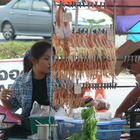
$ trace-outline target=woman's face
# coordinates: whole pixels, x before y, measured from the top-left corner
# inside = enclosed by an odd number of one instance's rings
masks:
[[[130,69],[130,73],[134,74],[135,75],[140,74],[140,62],[135,62],[137,63],[132,63]]]
[[[51,62],[51,49],[47,49],[45,53],[42,55],[44,56],[42,56],[38,59],[33,60],[33,69],[34,73],[40,74],[43,75],[50,73],[51,64],[50,60]],[[54,53],[52,50],[52,60],[54,60],[54,56],[55,58]]]

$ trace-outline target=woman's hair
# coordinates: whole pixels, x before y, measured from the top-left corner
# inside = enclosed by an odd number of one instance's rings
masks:
[[[43,55],[47,50],[52,48],[52,50],[54,53],[55,55],[56,53],[55,48],[51,46],[51,44],[44,40],[40,40],[42,41],[39,41],[32,45],[31,49],[26,52],[24,56],[23,65],[24,69],[24,73],[27,72],[29,72],[31,70],[32,66],[31,58],[39,59],[39,58],[43,56]]]
[[[131,54],[130,53],[131,56],[140,55],[140,49],[137,50]]]
[[[31,54],[30,50],[27,50],[25,54],[24,53],[23,66],[23,70],[24,74],[25,72],[29,72],[31,70],[32,66],[31,58]]]
[[[56,53],[55,48],[51,46],[51,44],[44,40],[40,41],[39,41],[34,44],[33,45],[31,48],[31,57],[36,58],[34,59],[38,59],[43,56],[43,55],[47,50],[52,48],[55,55]]]

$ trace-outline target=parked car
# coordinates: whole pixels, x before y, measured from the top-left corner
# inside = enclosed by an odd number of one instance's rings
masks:
[[[52,16],[52,0],[11,0],[9,3],[3,6],[0,6],[0,33],[1,31],[3,35],[6,40],[13,40],[15,39],[17,35],[24,35],[37,36],[41,36],[45,38],[49,37],[52,35],[53,27],[53,23],[52,18],[54,15]],[[88,19],[94,18],[94,12],[90,10],[79,10],[79,13],[78,24],[88,25],[87,24]],[[72,9],[68,8],[69,12],[70,10],[72,14],[73,15],[75,14],[74,9]],[[73,26],[75,22],[73,21],[75,20],[74,16],[72,16],[72,24]],[[53,10],[54,11],[55,11],[55,7]]]
[[[0,5],[2,5],[6,4],[11,0],[0,0]]]
[[[52,17],[51,0],[12,0],[7,4],[3,6],[0,6],[0,30],[2,33],[5,39],[9,40],[13,40],[18,35],[25,35],[40,36],[47,37],[51,36],[52,26]]]

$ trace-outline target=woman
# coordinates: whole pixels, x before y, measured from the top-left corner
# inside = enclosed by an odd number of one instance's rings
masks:
[[[6,135],[7,137],[11,136],[15,136],[18,134],[17,130],[21,136],[25,136],[25,137],[31,134],[30,132],[30,128],[28,125],[28,117],[30,114],[30,110],[31,112],[33,102],[36,101],[41,105],[50,105],[49,99],[50,97],[50,90],[49,92],[50,84],[50,73],[51,65],[50,61],[52,56],[52,60],[54,59],[55,55],[55,50],[49,43],[44,40],[43,40],[34,44],[31,48],[29,61],[31,61],[32,66],[30,72],[29,69],[19,76],[15,81],[11,89],[6,89],[1,92],[2,103],[6,108],[15,112],[17,109],[22,108],[22,112],[21,117],[23,121],[22,126],[17,126],[13,129],[8,132],[7,130]]]

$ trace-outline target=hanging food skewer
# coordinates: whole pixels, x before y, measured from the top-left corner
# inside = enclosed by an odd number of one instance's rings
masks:
[[[54,100],[54,104],[61,106],[66,105],[70,107],[77,107],[81,106],[82,102],[82,98],[85,91],[81,90],[81,94],[75,94],[74,88],[74,84],[69,84],[71,83],[67,81],[73,81],[76,79],[82,79],[83,77],[87,77],[87,78],[92,80],[96,78],[97,78],[98,73],[106,77],[110,77],[114,78],[115,74],[115,65],[116,61],[115,48],[113,40],[109,39],[106,33],[102,32],[101,30],[99,31],[87,33],[78,33],[77,30],[73,34],[70,30],[70,25],[69,21],[65,18],[66,14],[67,14],[63,6],[59,7],[56,13],[56,26],[55,31],[56,29],[53,39],[53,44],[56,49],[57,55],[57,60],[54,62],[53,67],[53,75],[54,79],[59,79],[61,82],[61,86],[55,88]],[[111,32],[111,30],[108,31]]]

